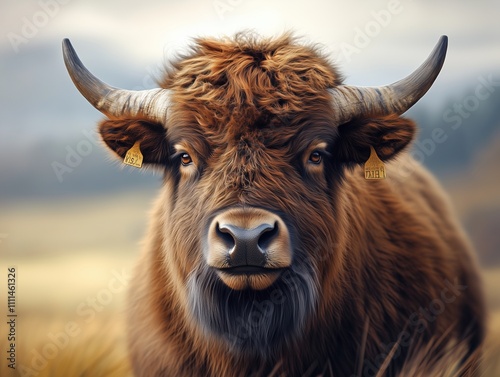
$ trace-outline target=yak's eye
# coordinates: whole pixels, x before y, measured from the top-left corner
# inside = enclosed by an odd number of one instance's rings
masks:
[[[191,156],[187,153],[182,153],[181,156],[181,162],[183,166],[187,166],[191,164],[192,163],[192,159]]]
[[[322,156],[320,152],[316,151],[314,151],[310,154],[309,158],[309,162],[315,164],[320,164],[322,160]]]

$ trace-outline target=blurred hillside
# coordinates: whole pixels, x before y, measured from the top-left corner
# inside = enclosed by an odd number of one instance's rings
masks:
[[[418,103],[405,115],[416,120],[420,128],[417,143],[413,146],[419,151],[418,158],[423,158],[423,163],[439,176],[445,178],[462,170],[472,164],[477,154],[492,146],[491,141],[500,135],[500,72],[495,75],[480,75],[463,88],[453,91],[454,95],[432,110]],[[438,129],[442,130],[442,135],[437,138],[432,134]],[[431,152],[432,147],[423,140],[434,140],[434,148]]]
[[[491,138],[467,166],[451,175],[444,182],[446,188],[450,194],[458,214],[480,256],[483,266],[500,265],[500,169],[498,165],[500,161],[500,133],[497,129],[495,134]]]
[[[418,140],[413,147],[414,156],[422,161],[440,180],[451,196],[453,204],[459,217],[478,253],[482,266],[500,265],[500,169],[498,165],[500,161],[500,99],[499,76],[484,75],[477,78],[474,85],[459,91],[440,108],[432,111],[427,111],[417,105],[407,115],[415,119],[421,128]],[[436,138],[436,130],[440,130],[440,137]],[[489,86],[488,82],[497,84]]]
[[[148,188],[158,186],[160,178],[122,165],[115,161],[101,144],[95,128],[95,123],[100,117],[73,88],[70,83],[65,83],[63,90],[68,87],[69,97],[74,97],[78,100],[76,104],[68,100],[61,107],[69,106],[71,112],[62,114],[55,109],[53,113],[58,115],[53,121],[65,127],[64,138],[55,133],[53,139],[41,138],[20,146],[17,140],[10,141],[3,137],[0,152],[0,169],[2,176],[0,183],[0,198],[31,197],[41,198],[65,195],[87,195],[96,193],[121,191],[139,187]],[[472,165],[478,154],[483,154],[486,149],[495,147],[493,140],[500,136],[500,74],[496,75],[485,75],[466,81],[473,83],[458,90],[454,90],[454,97],[443,100],[441,104],[426,104],[426,97],[405,114],[419,124],[418,140],[414,145],[415,157],[420,160],[443,181]],[[36,132],[36,119],[26,119],[17,121],[22,125],[24,133]],[[485,99],[476,96],[478,86],[484,87],[483,83],[489,81],[490,85],[479,92]],[[8,126],[3,119],[3,132],[13,132],[14,126]],[[48,98],[55,100],[54,89],[47,93]],[[433,136],[437,129],[441,130],[438,140]],[[69,118],[73,120],[71,124],[66,124]],[[427,142],[432,139],[432,146]],[[135,85],[129,82],[131,88]],[[63,164],[67,169],[61,168]]]

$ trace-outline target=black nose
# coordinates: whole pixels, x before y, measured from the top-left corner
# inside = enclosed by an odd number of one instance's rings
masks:
[[[276,223],[272,224],[265,223],[251,229],[246,229],[230,224],[217,224],[216,231],[217,236],[222,239],[228,250],[230,267],[253,266],[263,267],[266,263],[266,249],[272,240],[278,233],[278,227]]]

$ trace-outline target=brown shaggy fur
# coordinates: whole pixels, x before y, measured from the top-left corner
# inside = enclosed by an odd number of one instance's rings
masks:
[[[159,125],[140,120],[104,120],[99,127],[105,143],[120,156],[139,138],[144,146],[145,161],[165,171],[165,184],[154,210],[150,231],[130,291],[129,324],[129,349],[136,376],[215,376],[219,377],[260,375],[307,376],[373,376],[383,366],[384,375],[395,376],[432,339],[469,340],[465,355],[460,351],[453,362],[478,349],[483,339],[483,300],[475,260],[438,183],[403,151],[415,135],[415,123],[396,115],[357,119],[343,125],[333,124],[329,90],[343,81],[335,68],[313,47],[301,46],[289,34],[277,39],[264,40],[240,34],[232,40],[202,39],[170,68],[160,86],[172,91],[167,125]],[[293,278],[256,296],[246,292],[229,292],[207,269],[202,249],[207,224],[216,212],[236,206],[256,206],[280,214],[294,233]],[[262,324],[250,322],[255,311],[245,311],[247,306],[269,304],[279,327],[292,311],[304,310],[293,329],[260,345],[252,343]],[[245,335],[235,340],[218,333],[194,314],[193,297],[203,300],[202,317],[221,316],[224,322],[240,321]],[[370,144],[387,163],[388,179],[381,181],[365,181],[361,164],[368,158]],[[321,142],[322,163],[313,165],[307,157]],[[194,164],[181,167],[179,155],[188,152]],[[444,341],[435,354],[448,352]],[[232,312],[224,306],[238,303]],[[391,362],[383,364],[392,349]],[[281,300],[274,300],[274,293],[282,294]],[[291,299],[296,292],[302,299]],[[220,301],[210,301],[211,294]]]

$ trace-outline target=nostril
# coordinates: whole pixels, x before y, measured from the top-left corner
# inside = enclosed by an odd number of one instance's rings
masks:
[[[258,240],[258,245],[260,249],[261,249],[264,253],[273,240],[278,234],[279,231],[277,222],[275,222],[273,226],[270,226],[264,229],[261,234]]]
[[[220,226],[218,222],[217,222],[215,230],[216,230],[216,234],[221,241],[223,241],[224,245],[230,250],[234,248],[235,244],[236,244],[234,236],[229,227],[223,225],[222,227]]]

